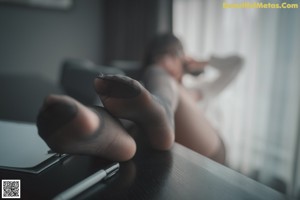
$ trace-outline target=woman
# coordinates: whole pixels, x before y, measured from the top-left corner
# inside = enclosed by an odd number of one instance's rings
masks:
[[[189,69],[183,51],[180,41],[172,34],[157,36],[150,44],[146,53],[143,71],[144,87],[137,81],[125,76],[111,75],[99,75],[94,82],[95,89],[105,107],[89,108],[67,96],[51,95],[46,98],[37,120],[39,134],[54,151],[64,153],[70,153],[94,155],[111,160],[124,161],[133,157],[136,151],[136,142],[117,119],[125,119],[133,121],[143,129],[139,134],[144,134],[152,148],[160,150],[169,150],[176,141],[188,147],[201,154],[211,158],[221,163],[225,162],[225,149],[222,141],[218,134],[197,106],[196,102],[186,89],[182,86],[181,82],[184,70]]]

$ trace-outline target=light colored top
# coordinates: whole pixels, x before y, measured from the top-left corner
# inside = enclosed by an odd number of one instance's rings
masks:
[[[199,103],[199,107],[206,113],[206,115],[210,120],[215,128],[217,128],[221,117],[222,118],[220,109],[217,108],[216,103],[217,96],[225,90],[228,86],[237,76],[242,69],[243,61],[241,57],[234,55],[235,56],[224,57],[224,58],[212,56],[209,61],[204,73],[196,77],[191,75],[184,75],[183,80],[183,85],[188,88],[196,92],[200,97]]]

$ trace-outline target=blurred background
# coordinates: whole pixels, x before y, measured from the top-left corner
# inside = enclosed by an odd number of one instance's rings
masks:
[[[300,106],[300,37],[300,9],[223,9],[222,1],[216,0],[69,0],[59,2],[55,1],[28,1],[20,0],[8,1],[0,0],[0,85],[1,89],[0,119],[33,122],[44,97],[49,93],[64,93],[77,95],[69,83],[65,83],[66,77],[73,80],[72,85],[81,83],[84,71],[94,71],[92,76],[99,70],[112,70],[116,73],[123,73],[135,77],[146,44],[155,34],[172,31],[183,41],[186,52],[195,58],[206,59],[213,55],[223,56],[239,54],[245,61],[243,68],[236,80],[213,101],[213,107],[219,110],[220,129],[228,151],[227,166],[292,197],[300,198]],[[83,67],[83,71],[79,71],[80,76],[67,74],[69,65]],[[82,101],[88,103],[93,102],[90,97]],[[282,1],[272,0],[272,3]],[[237,0],[227,2],[241,2]],[[293,3],[300,1],[286,1]],[[91,78],[91,73],[86,76]]]

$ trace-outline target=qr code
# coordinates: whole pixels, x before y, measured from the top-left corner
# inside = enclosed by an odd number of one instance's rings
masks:
[[[20,198],[21,196],[20,192],[21,184],[20,180],[2,180],[2,197],[3,199],[7,198]]]

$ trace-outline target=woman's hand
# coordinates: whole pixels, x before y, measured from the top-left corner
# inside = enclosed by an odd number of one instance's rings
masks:
[[[204,70],[208,63],[208,61],[204,60],[206,61],[200,61],[196,60],[191,57],[187,56],[185,56],[183,63],[184,61],[184,69],[186,73],[189,73],[193,75],[198,75],[203,72],[204,72]]]

